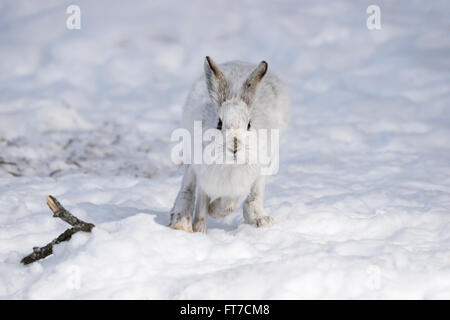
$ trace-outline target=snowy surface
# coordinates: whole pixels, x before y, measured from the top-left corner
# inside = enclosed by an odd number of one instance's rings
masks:
[[[366,8],[375,1],[175,1],[40,1],[8,0],[0,2],[0,298],[151,298],[288,298],[450,298],[450,6],[447,1],[376,1],[381,8],[381,30],[366,29]],[[182,170],[170,162],[170,133],[181,125],[181,107],[193,80],[200,75],[205,54],[220,62],[236,59],[258,62],[263,59],[290,86],[293,102],[292,122],[281,147],[281,169],[268,183],[265,204],[277,222],[272,228],[258,229],[243,224],[241,209],[222,220],[210,220],[207,234],[190,234],[165,227],[181,178]],[[24,268],[18,261],[36,245],[44,245],[68,227],[52,216],[45,203],[45,194],[51,194],[78,217],[97,225],[92,234],[76,234],[71,241],[58,245],[53,256]],[[66,30],[66,7],[76,2],[82,10],[82,30]]]

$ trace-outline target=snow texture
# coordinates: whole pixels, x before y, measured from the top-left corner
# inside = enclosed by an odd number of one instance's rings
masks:
[[[381,9],[381,30],[368,30],[366,9],[373,1],[125,1],[46,1],[3,0],[0,9],[0,298],[13,299],[97,298],[200,299],[219,298],[234,299],[365,298],[450,299],[450,4],[446,1],[376,1]],[[182,104],[194,80],[201,74],[206,54],[219,63],[237,59],[256,63],[264,59],[290,88],[293,104],[291,124],[282,141],[279,173],[268,180],[265,207],[277,221],[273,227],[258,229],[243,223],[242,208],[223,220],[209,220],[208,234],[192,234],[167,228],[168,214],[180,185],[182,170],[170,161],[170,133],[181,125]],[[25,267],[18,262],[35,246],[46,244],[67,228],[67,224],[53,217],[45,202],[45,194],[51,194],[76,216],[96,225],[92,234],[77,233],[71,241],[57,245],[53,256]],[[81,7],[81,30],[66,29],[66,7],[72,3]]]

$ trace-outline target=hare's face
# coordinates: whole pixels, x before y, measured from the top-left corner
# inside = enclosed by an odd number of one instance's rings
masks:
[[[225,140],[224,147],[224,151],[227,159],[244,159],[244,163],[251,159],[253,154],[255,143],[251,143],[252,140],[248,133],[251,128],[251,120],[249,117],[254,100],[257,88],[267,71],[267,63],[263,61],[250,73],[245,81],[240,86],[239,92],[233,93],[225,76],[211,58],[206,57],[204,68],[207,89],[212,102],[216,105],[218,111],[217,128],[223,132]]]
[[[249,107],[244,102],[239,99],[234,99],[224,102],[218,111],[217,129],[222,131],[224,135],[224,151],[227,157],[231,157],[235,158],[238,156],[243,156],[243,154],[248,148],[247,133],[251,128]]]

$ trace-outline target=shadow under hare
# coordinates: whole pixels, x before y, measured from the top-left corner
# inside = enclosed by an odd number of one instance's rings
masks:
[[[278,139],[287,125],[290,114],[290,101],[287,88],[275,75],[268,70],[268,65],[264,60],[257,65],[239,61],[233,61],[217,65],[210,57],[206,57],[204,65],[204,74],[194,84],[188,96],[183,109],[183,125],[195,139],[195,123],[201,124],[202,130],[213,129],[216,135],[212,144],[217,159],[227,159],[232,161],[221,161],[184,163],[184,174],[179,192],[170,213],[169,227],[190,232],[206,232],[208,215],[214,218],[224,217],[235,210],[241,198],[247,196],[243,206],[243,215],[246,223],[259,227],[270,225],[275,221],[265,212],[263,205],[264,192],[267,173],[262,170],[278,161],[278,152],[271,152],[266,163],[250,161],[248,155],[260,151],[262,144],[268,142],[273,150],[278,151]],[[260,139],[258,134],[264,130],[279,133],[274,137],[266,133],[265,139]],[[257,136],[257,143],[249,143],[249,136]],[[206,151],[208,144],[202,141],[202,152]],[[195,219],[191,218],[195,211]],[[240,162],[236,159],[245,159]]]

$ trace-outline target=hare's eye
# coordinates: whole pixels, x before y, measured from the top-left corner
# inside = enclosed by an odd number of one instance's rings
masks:
[[[250,130],[251,126],[250,120],[247,127],[247,130]]]
[[[217,129],[219,130],[222,130],[222,121],[220,118],[217,125]]]

